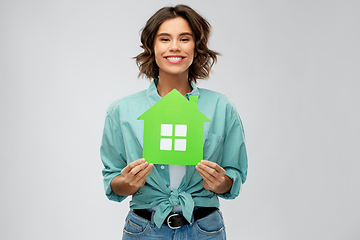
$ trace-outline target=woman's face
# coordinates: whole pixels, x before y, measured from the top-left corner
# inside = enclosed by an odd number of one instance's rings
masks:
[[[179,76],[183,75],[188,77],[188,70],[192,63],[193,62],[194,54],[195,43],[192,31],[187,21],[180,17],[175,17],[177,18],[167,20],[162,23],[159,28],[155,37],[154,46],[155,60],[159,68],[159,76],[164,75],[172,75]]]

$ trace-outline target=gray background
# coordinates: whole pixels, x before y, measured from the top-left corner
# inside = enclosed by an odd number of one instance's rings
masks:
[[[208,19],[214,28],[209,47],[222,53],[209,81],[200,81],[199,86],[222,92],[230,97],[237,106],[245,127],[249,160],[248,179],[238,199],[221,202],[229,239],[277,240],[284,239],[360,239],[360,203],[358,170],[360,166],[359,141],[359,86],[360,43],[359,24],[359,1],[310,0],[296,1],[273,0],[223,1],[184,1]],[[103,190],[99,149],[106,109],[111,102],[118,98],[147,88],[149,83],[144,79],[137,79],[137,67],[131,58],[140,52],[139,31],[151,15],[161,7],[179,3],[178,1],[111,1],[77,0],[49,1],[1,0],[0,5],[0,104],[1,108],[0,129],[0,239],[120,239],[125,216],[128,210],[128,200],[120,204],[106,200]]]

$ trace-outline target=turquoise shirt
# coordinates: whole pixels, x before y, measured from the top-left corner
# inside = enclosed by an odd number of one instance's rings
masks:
[[[219,194],[204,189],[202,179],[194,166],[186,166],[186,173],[182,180],[178,189],[169,190],[170,182],[168,165],[155,165],[146,180],[146,184],[134,194],[130,203],[130,209],[147,209],[157,206],[154,218],[155,225],[160,228],[164,220],[174,206],[181,205],[185,217],[190,223],[194,206],[205,207],[219,207],[219,197],[227,199],[233,199],[238,196],[242,185],[246,179],[248,166],[243,127],[238,113],[233,103],[225,96],[216,92],[199,88],[191,82],[193,91],[185,95],[188,99],[190,95],[198,95],[198,106],[200,111],[212,121],[204,123],[204,142],[203,155],[204,159],[217,163],[226,170],[226,175],[232,179],[233,183],[230,192]],[[105,192],[107,197],[111,200],[119,202],[123,201],[126,197],[115,194],[112,190],[110,184],[113,178],[120,174],[121,170],[130,163],[142,158],[143,133],[144,122],[136,119],[161,99],[156,88],[157,78],[150,85],[148,89],[113,102],[108,109],[104,129],[102,143],[100,151],[104,167],[103,171]]]

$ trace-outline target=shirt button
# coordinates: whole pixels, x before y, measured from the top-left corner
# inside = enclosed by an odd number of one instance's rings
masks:
[[[161,168],[162,169],[166,168],[162,165]]]

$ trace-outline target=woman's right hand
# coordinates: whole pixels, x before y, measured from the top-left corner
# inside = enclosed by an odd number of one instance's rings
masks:
[[[144,186],[146,178],[152,170],[153,164],[148,164],[145,159],[141,158],[129,164],[122,170],[120,175],[117,176],[112,180],[111,185],[112,190],[115,194],[123,196],[127,196],[132,195],[137,192],[138,189]]]

